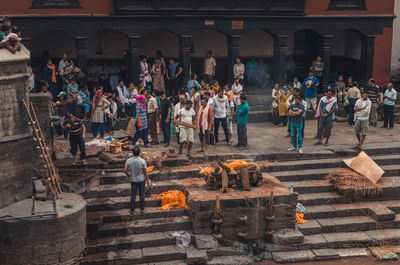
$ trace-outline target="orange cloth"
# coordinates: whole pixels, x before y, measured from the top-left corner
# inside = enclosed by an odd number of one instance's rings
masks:
[[[207,175],[205,176],[211,175],[211,173],[216,169],[213,167],[207,167],[209,168],[205,168],[205,169],[201,171],[201,174]]]
[[[186,202],[186,197],[181,191],[175,190],[170,190],[157,195],[153,195],[153,199],[160,199],[161,197],[161,206],[156,209],[163,210],[168,210],[176,208],[183,208],[187,209],[189,208]]]
[[[153,171],[154,167],[155,166],[151,166],[146,169],[147,173],[149,173]]]
[[[230,91],[225,90],[224,93],[226,96],[227,94],[228,100],[232,101],[233,97],[233,92],[229,90]]]
[[[229,167],[231,170],[235,170],[238,167],[243,166],[247,166],[251,165],[251,163],[241,160],[235,160],[230,163],[228,164],[225,163],[225,165]]]
[[[302,224],[306,223],[307,222],[309,221],[307,220],[302,219],[304,218],[304,213],[300,212],[296,212],[296,219],[297,223]]]

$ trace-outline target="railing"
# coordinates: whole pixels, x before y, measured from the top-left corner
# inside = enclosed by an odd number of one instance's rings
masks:
[[[267,14],[280,15],[285,15],[289,14],[298,15],[302,15],[304,10],[304,4],[305,0],[234,0],[167,0],[149,0],[145,1],[141,0],[113,0],[114,10],[114,14],[136,14],[140,13],[145,14],[146,12],[152,14],[176,14],[183,11],[188,15],[198,13],[206,15],[209,11],[213,14],[240,11],[246,11],[247,15],[250,11],[256,12],[263,12]]]

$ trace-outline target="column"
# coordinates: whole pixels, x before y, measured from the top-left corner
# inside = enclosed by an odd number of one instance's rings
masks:
[[[87,55],[87,37],[76,37],[76,58],[75,65],[79,68],[85,73],[86,73]]]
[[[275,35],[274,38],[274,82],[280,83],[281,84],[285,82],[285,70],[286,66],[287,48],[288,35]]]
[[[130,82],[134,82],[134,84],[138,84],[140,82],[139,79],[140,70],[139,57],[139,43],[141,39],[141,35],[132,35],[134,36],[129,36],[129,59],[128,66],[129,76],[129,80]]]
[[[334,34],[325,34],[327,35],[322,35],[320,49],[320,55],[324,64],[324,68],[321,80],[318,81],[320,81],[322,86],[320,87],[326,88],[328,85],[330,81],[330,71],[331,55],[331,51],[334,38]]]
[[[361,79],[364,84],[366,84],[369,78],[373,77],[373,68],[374,52],[375,40],[375,36],[371,35],[367,35],[369,36],[362,36],[361,58],[361,64],[362,70],[361,75]]]
[[[240,56],[240,45],[241,35],[231,35],[233,36],[229,36],[228,41],[228,76],[227,74],[228,79],[228,83],[233,82],[234,75],[233,72],[233,67],[235,63],[235,59]]]
[[[190,35],[181,35],[179,39],[180,41],[180,55],[181,63],[183,70],[183,84],[188,84],[186,83],[190,80],[191,70],[191,57],[190,55],[192,48],[191,40],[192,36]]]

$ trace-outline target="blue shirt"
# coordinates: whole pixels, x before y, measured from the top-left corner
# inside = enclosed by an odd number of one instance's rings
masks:
[[[396,90],[392,88],[391,90],[387,89],[386,90],[384,94],[386,96],[392,99],[396,99],[397,98],[397,94]],[[395,101],[391,101],[391,100],[385,98],[384,100],[384,104],[386,105],[393,106],[395,105]]]
[[[147,117],[147,110],[140,105],[142,104],[137,103],[136,106],[136,122],[139,118],[141,122],[141,126],[143,126],[138,130],[143,130],[148,128]]]
[[[82,102],[88,104],[90,104],[90,94],[88,90],[85,91],[87,92],[85,92],[81,90],[80,89],[79,93],[82,99]]]
[[[192,90],[195,86],[198,89],[202,88],[201,87],[201,86],[198,82],[197,80],[189,80],[187,84],[189,96],[191,97],[192,95]]]
[[[322,113],[327,114],[329,112],[326,108],[326,104],[322,101],[321,100],[320,104],[322,112]],[[333,116],[333,111],[329,116],[325,117],[325,119],[330,120],[332,120]],[[332,108],[333,109],[337,109],[338,107],[337,102],[335,102]],[[321,117],[322,119],[322,116]]]
[[[305,78],[303,82],[303,86],[305,87],[305,98],[314,98],[317,96],[316,85],[318,85],[320,84],[317,78],[313,76],[312,78],[308,77]],[[305,85],[308,83],[309,83],[309,86]]]
[[[72,85],[73,84],[68,84],[67,91],[68,95],[67,96],[68,99],[72,99],[72,96],[68,93],[77,94],[78,92],[78,84]]]
[[[171,79],[175,79],[176,71],[179,65],[179,64],[180,63],[177,62],[173,63],[171,66],[171,63],[168,67],[170,72],[170,77]]]
[[[247,123],[248,116],[249,112],[249,107],[247,101],[237,107],[236,111],[237,115],[237,124],[244,125],[248,124]]]

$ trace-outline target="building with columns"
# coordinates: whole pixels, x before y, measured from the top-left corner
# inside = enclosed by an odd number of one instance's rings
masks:
[[[32,52],[32,60],[38,60],[45,55],[61,58],[63,53],[67,53],[80,68],[86,69],[87,60],[104,61],[120,61],[127,65],[129,79],[137,82],[139,69],[139,55],[143,54],[152,59],[158,49],[167,57],[179,58],[183,67],[185,80],[189,78],[191,72],[201,74],[204,55],[207,50],[211,50],[217,61],[217,78],[223,82],[232,81],[232,70],[234,58],[240,56],[245,63],[252,56],[262,60],[270,70],[272,81],[284,83],[287,58],[290,54],[296,64],[296,74],[303,77],[317,55],[321,55],[325,65],[322,81],[326,84],[334,74],[353,75],[357,80],[364,81],[373,76],[381,86],[390,79],[392,36],[392,27],[394,16],[394,0],[249,0],[245,1],[229,0],[171,0],[167,1],[149,0],[145,1],[133,0],[24,0],[17,1],[4,0],[2,4],[2,14],[9,16],[22,31],[23,42]]]

